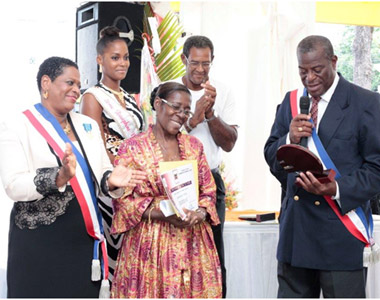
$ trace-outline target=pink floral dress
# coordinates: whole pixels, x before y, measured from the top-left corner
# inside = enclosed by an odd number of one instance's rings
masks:
[[[125,141],[120,148],[118,160],[125,156],[134,158],[133,168],[144,170],[149,174],[147,180],[133,189],[126,189],[124,196],[114,201],[114,215],[111,233],[125,233],[122,246],[119,253],[111,291],[111,297],[116,298],[221,298],[222,294],[221,273],[219,260],[212,234],[211,224],[216,225],[220,223],[215,208],[216,187],[204,154],[202,143],[193,136],[178,134],[177,138],[179,145],[181,160],[197,160],[199,175],[199,206],[207,210],[209,217],[206,221],[189,228],[181,229],[174,226],[167,222],[142,219],[142,215],[151,202],[158,210],[160,201],[167,198],[158,173],[158,163],[163,160],[163,155],[152,131],[150,126],[148,131]]]

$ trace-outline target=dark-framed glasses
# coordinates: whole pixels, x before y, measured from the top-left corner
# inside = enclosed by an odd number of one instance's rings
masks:
[[[201,64],[204,69],[208,69],[212,66],[212,62],[208,61],[208,62],[190,61],[189,61],[187,57],[185,57],[187,62],[192,68],[197,68]]]
[[[184,115],[188,118],[192,116],[193,114],[190,109],[182,109],[180,105],[174,104],[162,98],[160,98],[162,102],[163,102],[173,109],[174,112],[178,114],[181,114],[183,112]]]

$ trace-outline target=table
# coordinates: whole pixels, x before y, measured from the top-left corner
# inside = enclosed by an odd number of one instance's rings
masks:
[[[276,298],[278,285],[276,276],[277,272],[277,268],[276,251],[279,233],[278,224],[256,224],[252,225],[248,222],[225,222],[224,230],[225,261],[227,272],[227,298]]]
[[[276,251],[279,234],[278,224],[265,224],[245,222],[231,222],[225,222],[224,228],[225,260],[227,271],[227,298],[276,298],[278,286],[277,279],[277,268]],[[367,291],[367,298],[380,298],[380,262],[370,266],[368,270]],[[374,238],[380,246],[380,221],[375,221],[374,230]]]

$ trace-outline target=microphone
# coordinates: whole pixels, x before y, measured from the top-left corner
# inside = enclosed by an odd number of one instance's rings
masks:
[[[310,101],[308,97],[307,96],[304,96],[300,97],[300,104],[299,102],[300,108],[300,113],[303,114],[308,114],[309,112]],[[307,148],[307,137],[302,137],[300,143],[300,145],[306,148]]]

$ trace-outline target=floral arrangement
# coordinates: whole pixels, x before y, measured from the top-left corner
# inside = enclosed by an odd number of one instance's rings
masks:
[[[226,191],[225,200],[226,209],[231,210],[238,207],[238,195],[241,193],[233,187],[234,181],[235,180],[231,180],[227,179],[224,162],[223,161],[220,167],[220,170],[225,186]]]

